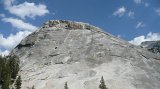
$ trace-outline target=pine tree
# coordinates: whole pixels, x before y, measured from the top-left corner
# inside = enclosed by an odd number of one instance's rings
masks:
[[[31,89],[35,89],[33,85]]]
[[[67,82],[65,82],[65,84],[64,89],[69,89],[68,86]]]
[[[0,85],[2,85],[2,89],[9,89],[14,82],[18,73],[19,69],[19,61],[18,57],[14,56],[10,56],[4,57],[0,56]]]
[[[103,77],[102,75],[100,82],[99,88],[102,89],[108,89],[105,84],[105,82],[103,78]]]
[[[21,76],[18,76],[18,77],[15,84],[16,89],[21,89],[22,79],[21,81]]]
[[[0,55],[0,86],[2,84],[3,80],[2,75],[2,71],[4,63],[3,57]]]
[[[9,87],[11,84],[11,75],[9,63],[7,58],[5,56],[3,59],[4,64],[2,66],[1,79],[2,77],[2,89],[11,89]]]
[[[19,67],[19,60],[17,56],[10,56],[9,59],[10,67],[11,71],[11,75],[12,79],[16,79],[17,73],[18,75]]]

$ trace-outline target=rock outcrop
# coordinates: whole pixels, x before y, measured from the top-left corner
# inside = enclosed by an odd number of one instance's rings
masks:
[[[20,57],[20,61],[21,69],[20,73],[22,78],[22,89],[27,89],[33,86],[37,89],[64,89],[64,84],[67,80],[69,89],[98,89],[99,83],[101,76],[103,76],[105,80],[108,89],[160,89],[160,56],[150,52],[140,47],[135,46],[127,42],[101,30],[101,29],[91,25],[85,23],[69,21],[61,20],[50,20],[45,23],[40,29],[34,32],[24,39],[21,42],[15,49],[13,49],[10,55],[14,54]]]
[[[141,43],[141,47],[145,48],[149,51],[157,54],[160,55],[160,41],[145,41],[147,42],[143,42]]]

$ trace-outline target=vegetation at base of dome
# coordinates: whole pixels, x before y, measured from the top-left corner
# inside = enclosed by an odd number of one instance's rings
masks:
[[[102,89],[108,89],[105,84],[105,82],[103,78],[103,77],[102,75],[100,82],[99,88]]]
[[[22,79],[21,81],[21,76],[18,76],[17,81],[16,79],[15,85],[16,89],[21,89]]]
[[[19,68],[19,58],[16,56],[6,56],[4,57],[0,56],[0,84],[2,89],[8,89],[12,88],[12,85],[15,81],[18,74]],[[21,82],[21,77],[19,81],[20,82]],[[15,89],[19,89],[21,88],[17,88]],[[22,85],[20,83],[18,84]],[[19,87],[21,86],[16,86]]]
[[[64,89],[69,89],[68,86],[67,82],[65,82],[65,84]]]

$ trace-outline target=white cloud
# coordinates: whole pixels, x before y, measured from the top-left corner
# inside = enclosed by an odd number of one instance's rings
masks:
[[[147,7],[149,6],[149,3],[146,3],[144,4],[146,8]]]
[[[113,15],[118,16],[120,17],[124,15],[126,11],[126,8],[123,6],[119,8],[113,13]]]
[[[11,18],[8,18],[4,15],[6,14],[0,14],[0,17],[2,17],[2,21],[9,23],[14,27],[20,30],[20,31],[15,34],[11,34],[7,37],[4,37],[3,34],[0,33],[0,53],[2,56],[7,55],[9,54],[10,50],[14,48],[17,44],[19,44],[21,40],[31,33],[31,32],[36,30],[37,28],[37,27],[29,23],[27,23],[20,19],[9,17]],[[5,9],[9,11],[10,13],[20,17],[24,19],[27,17],[31,18],[35,18],[37,16],[42,16],[50,12],[48,11],[46,6],[42,4],[38,4],[25,2],[21,4],[16,5],[16,0],[4,0]]]
[[[8,50],[2,51],[0,49],[0,55],[5,56],[7,56],[10,52]]]
[[[20,17],[24,19],[27,17],[31,18],[35,18],[37,16],[43,16],[48,13],[49,13],[49,10],[48,10],[46,5],[42,4],[38,4],[26,2],[16,5],[14,4],[15,0],[5,0],[4,3],[6,8],[10,13]]]
[[[5,56],[9,54],[10,50],[14,48],[17,44],[19,44],[21,40],[31,33],[32,32],[26,31],[19,31],[21,32],[17,32],[15,35],[11,34],[9,36],[5,38],[1,33],[0,36],[0,48],[6,49],[3,51],[0,49],[0,55],[4,56],[5,54]]]
[[[147,35],[147,36],[142,35],[134,38],[133,40],[129,41],[131,43],[135,45],[139,45],[143,42],[148,41],[155,41],[160,40],[160,34],[159,33],[155,33],[149,32]]]
[[[37,27],[32,25],[33,24],[23,22],[22,20],[14,18],[3,18],[2,21],[6,22],[11,23],[12,26],[21,30],[24,30],[33,31],[37,29]]]
[[[128,13],[128,17],[129,17],[133,18],[135,13],[133,11],[129,11]]]
[[[140,28],[145,26],[146,25],[142,22],[138,22],[136,26],[136,29]]]
[[[133,0],[135,4],[145,5],[143,6],[148,7],[149,6],[149,2],[148,4],[145,0]]]
[[[142,0],[135,0],[133,1],[137,4],[141,4],[142,2]]]
[[[0,48],[4,48],[8,50],[12,49],[13,48],[25,37],[32,32],[26,31],[20,31],[15,34],[16,35],[11,34],[7,37],[5,38],[1,33],[0,36]],[[5,51],[5,53],[6,53],[6,52]]]
[[[156,14],[160,16],[160,8],[156,9],[155,8],[155,12],[158,13]]]
[[[14,0],[4,0],[4,5],[7,7],[12,6],[10,5],[14,5],[12,4],[16,1]]]

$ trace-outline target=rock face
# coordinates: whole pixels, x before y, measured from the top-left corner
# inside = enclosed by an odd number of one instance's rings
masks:
[[[160,55],[160,41],[145,41],[147,42],[142,42],[141,47],[145,48],[151,52],[155,53]]]
[[[21,69],[20,73],[23,81],[22,84],[22,89],[27,89],[33,86],[37,89],[64,89],[64,84],[67,80],[69,89],[98,89],[99,83],[101,76],[103,76],[107,87],[110,89],[160,89],[160,56],[150,52],[140,47],[135,46],[125,41],[115,37],[108,33],[103,32],[100,28],[95,27],[85,23],[69,21],[61,20],[50,20],[45,23],[40,29],[34,32],[24,39],[21,42],[15,49],[13,49],[10,55],[14,54],[20,57],[21,65]]]

